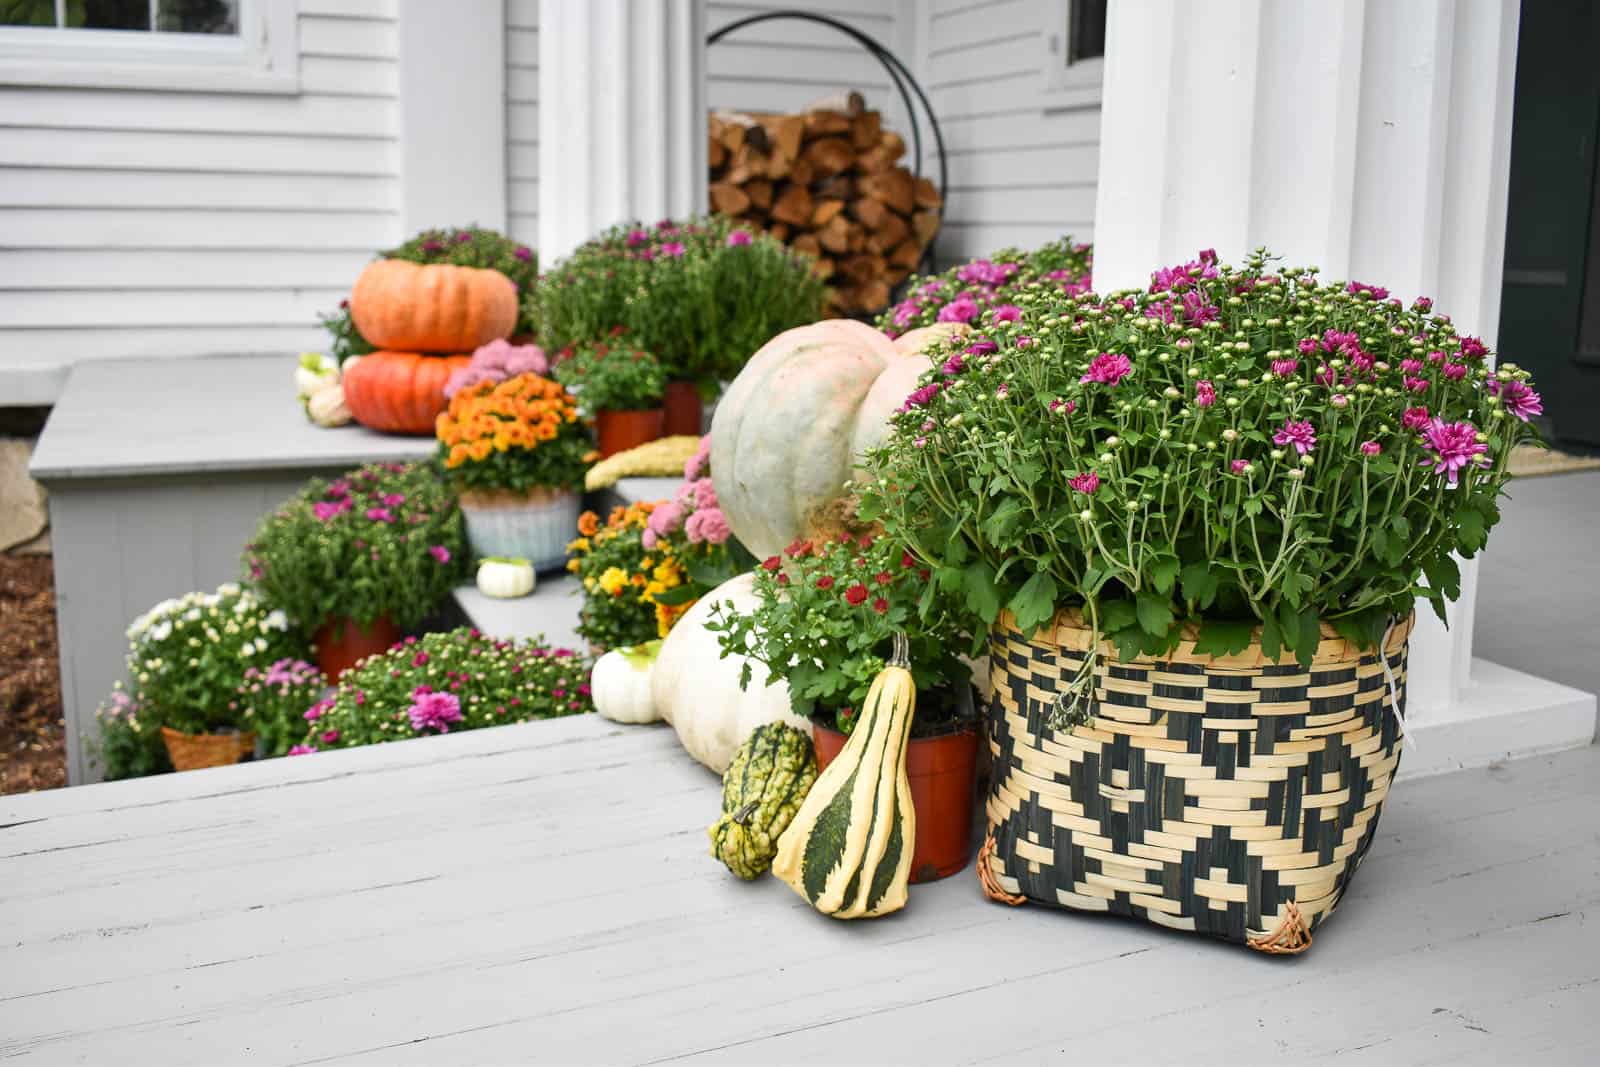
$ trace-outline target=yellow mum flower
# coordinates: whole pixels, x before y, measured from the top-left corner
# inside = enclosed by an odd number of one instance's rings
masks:
[[[599,581],[600,586],[606,593],[615,596],[628,584],[628,576],[621,568],[613,566],[601,574]]]

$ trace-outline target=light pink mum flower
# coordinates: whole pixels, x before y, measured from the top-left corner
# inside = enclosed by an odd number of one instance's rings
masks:
[[[462,719],[459,699],[453,693],[433,691],[430,686],[420,686],[413,691],[413,702],[407,712],[414,731],[421,732],[428,729],[436,729],[441,733],[447,733],[451,723],[459,723]]]

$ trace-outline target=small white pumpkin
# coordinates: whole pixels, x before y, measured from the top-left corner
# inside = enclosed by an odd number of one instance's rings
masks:
[[[660,717],[654,708],[651,679],[653,668],[663,641],[657,640],[642,645],[612,650],[601,656],[592,669],[590,681],[592,698],[597,712],[606,719],[620,723],[638,724],[658,721]]]
[[[498,599],[511,599],[525,596],[532,592],[536,583],[535,571],[529,560],[522,558],[485,557],[479,563],[476,574],[477,588],[486,596]]]
[[[760,601],[753,587],[754,575],[747,573],[729,580],[698,600],[675,625],[664,640],[651,675],[654,711],[673,726],[688,755],[720,775],[727,769],[739,747],[759,725],[780,720],[809,733],[811,723],[792,712],[788,686],[781,680],[768,687],[765,665],[749,659],[752,676],[747,689],[741,689],[740,676],[747,659],[738,655],[721,656],[719,634],[704,628],[714,603],[731,603],[735,612],[752,613]]]
[[[352,414],[345,400],[343,387],[338,381],[333,381],[306,398],[305,403],[307,415],[315,425],[326,428],[331,428],[345,425],[352,421]]]

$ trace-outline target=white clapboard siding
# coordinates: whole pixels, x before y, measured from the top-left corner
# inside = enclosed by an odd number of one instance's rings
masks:
[[[1067,233],[1092,241],[1100,119],[1098,102],[1052,92],[1045,67],[1050,60],[1043,39],[1062,6],[1048,0],[935,0],[918,5],[918,73],[933,100],[945,133],[949,158],[945,224],[937,249],[940,263],[953,263],[1010,245],[1033,247]]]
[[[710,48],[707,58],[707,101],[712,109],[767,111],[795,111],[822,97],[841,90],[860,90],[870,106],[884,111],[887,125],[909,136],[898,96],[886,71],[859,43],[833,27],[785,18],[738,29]],[[775,0],[709,1],[707,7],[707,28],[710,33],[749,15],[784,9],[798,10],[834,18],[877,40],[915,71],[911,42],[915,4],[898,0],[804,0],[798,3]]]
[[[299,93],[138,92],[33,86],[0,88],[0,405],[51,403],[75,359],[299,350],[327,344],[316,315],[334,309],[371,253],[402,240],[399,224],[398,0],[299,0]]]
[[[538,246],[538,79],[539,41],[538,26],[539,0],[505,0],[506,138],[507,223],[509,236],[528,245]]]

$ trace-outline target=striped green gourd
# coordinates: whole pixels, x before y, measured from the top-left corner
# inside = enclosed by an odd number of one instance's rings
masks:
[[[817,770],[811,737],[786,723],[776,722],[757,727],[737,751],[723,779],[722,816],[707,830],[711,840],[711,853],[743,880],[754,880],[769,868],[777,847],[777,839],[792,820],[816,778]]]

